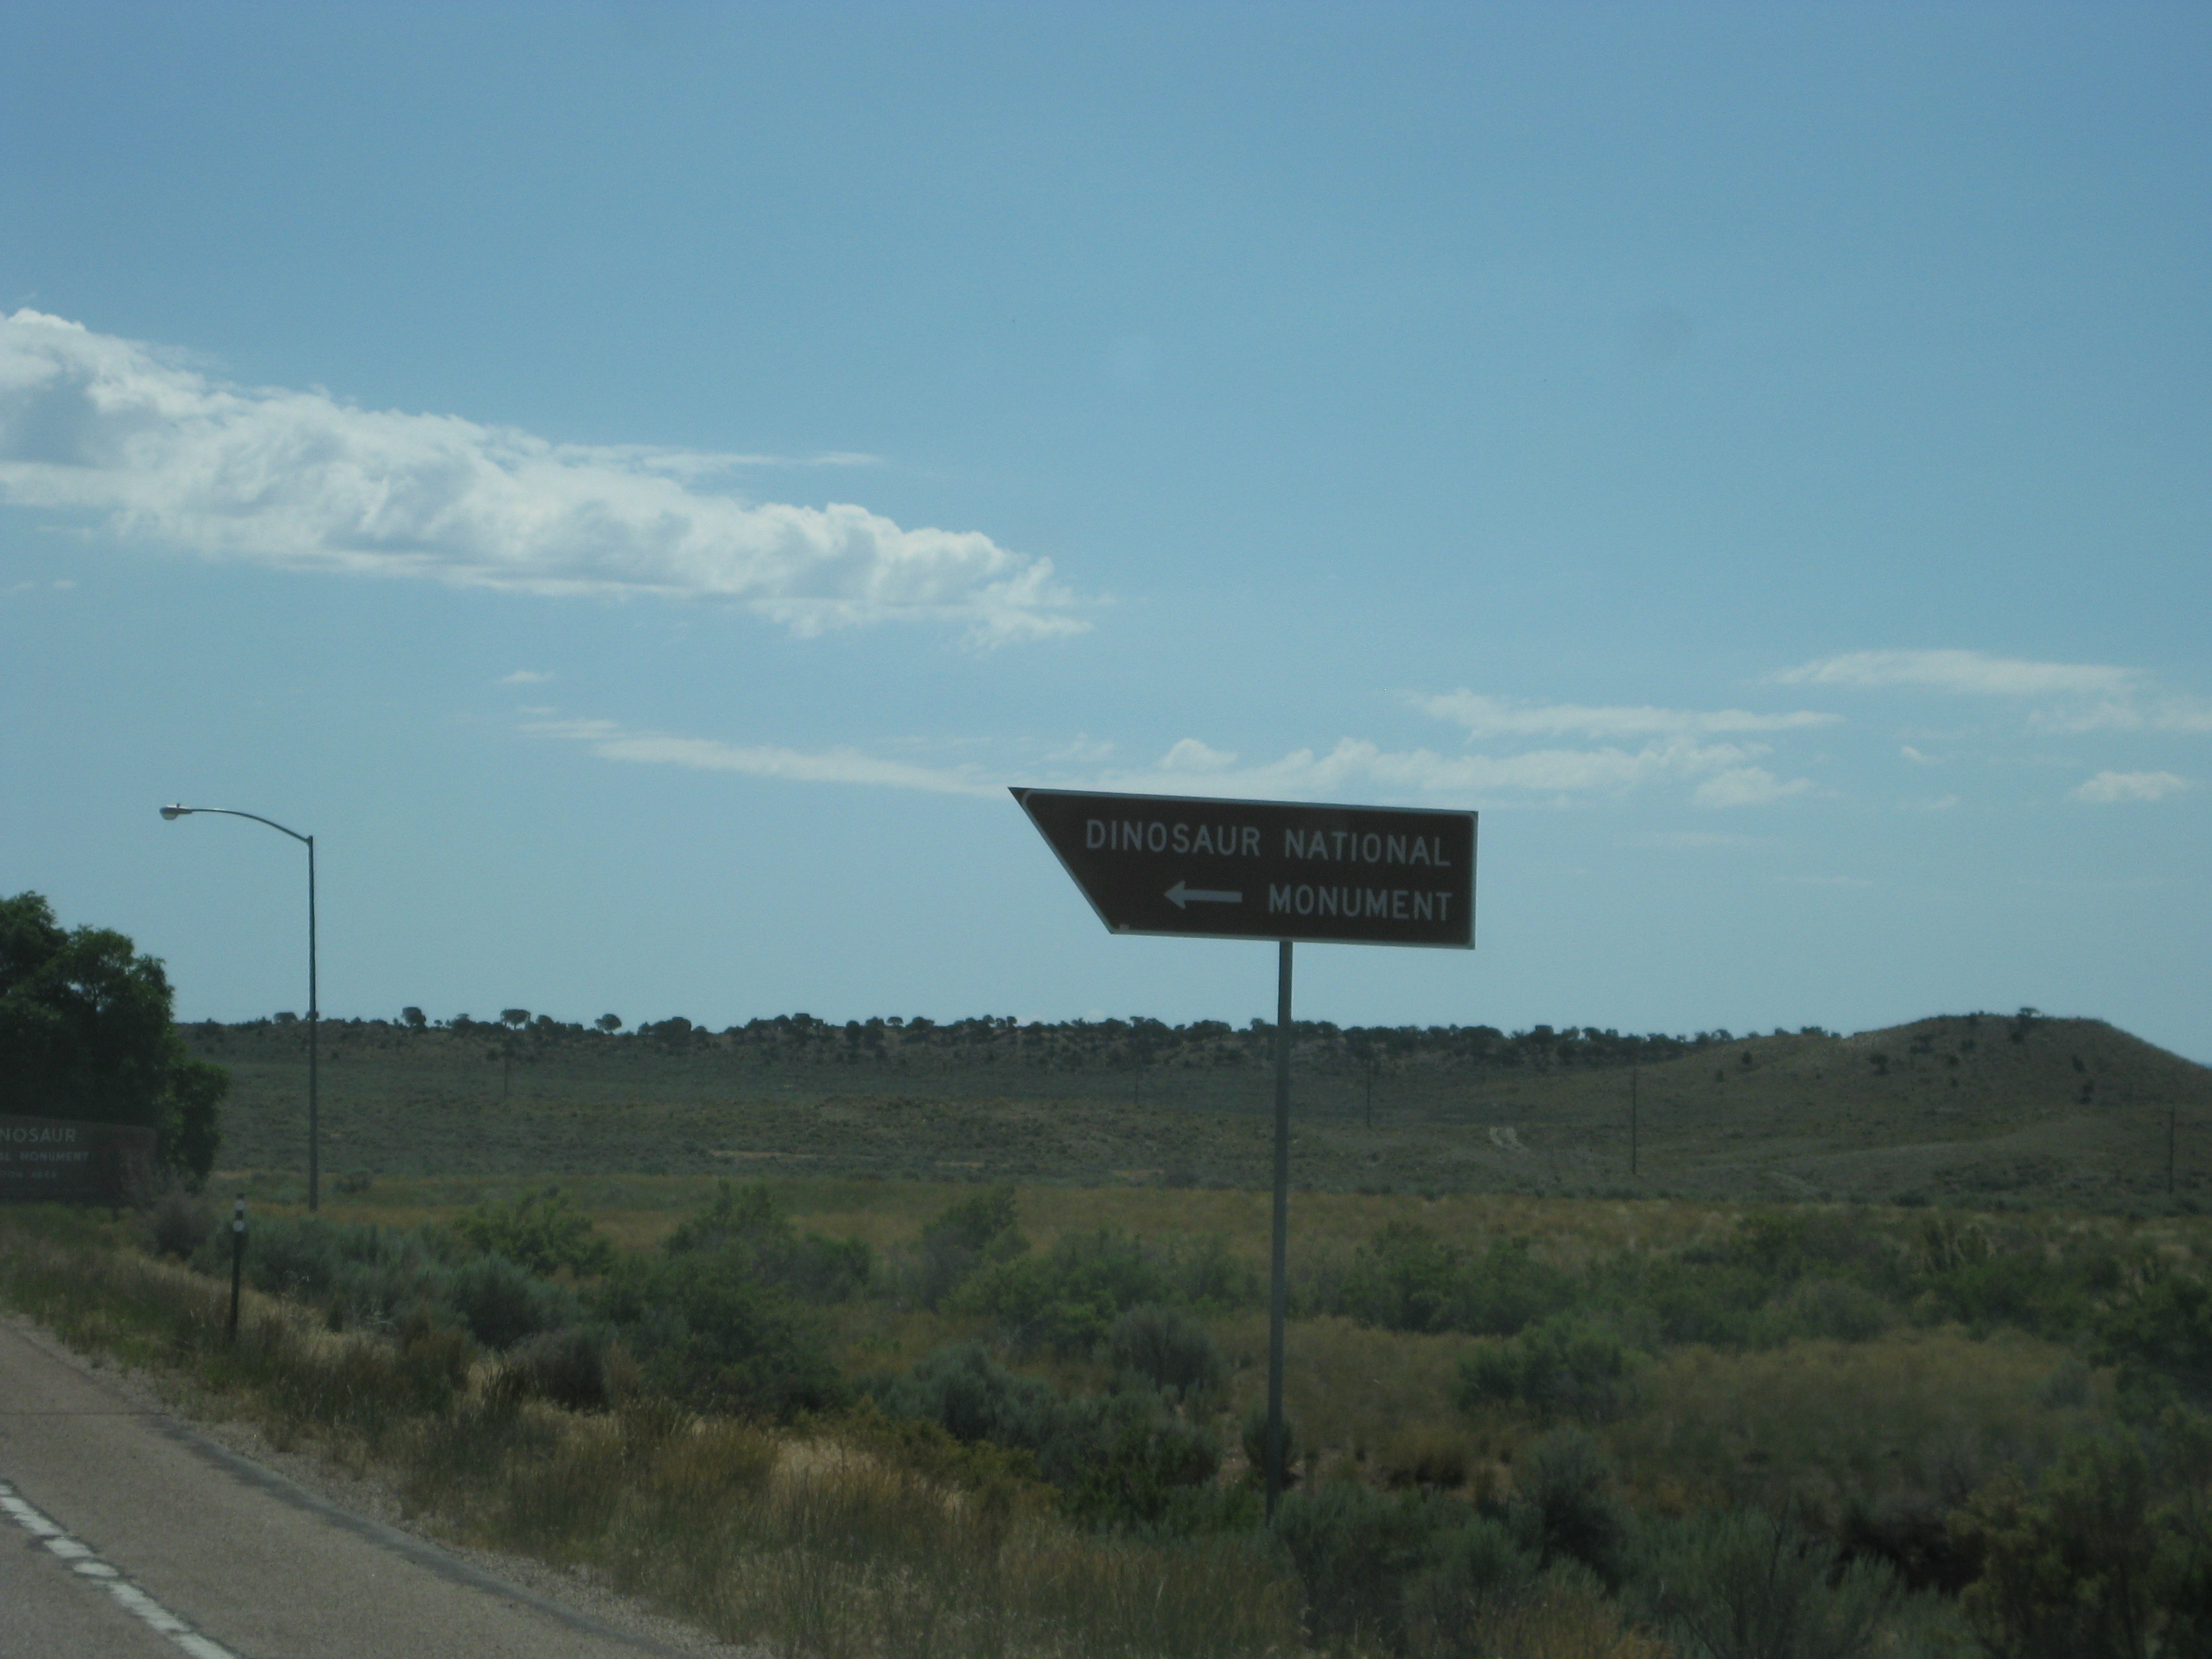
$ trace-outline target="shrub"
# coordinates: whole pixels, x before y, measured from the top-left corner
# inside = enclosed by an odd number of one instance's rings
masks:
[[[1355,1481],[1330,1481],[1312,1491],[1287,1496],[1278,1510],[1276,1534],[1292,1563],[1303,1590],[1307,1634],[1316,1643],[1391,1648],[1402,1645],[1406,1625],[1405,1589],[1416,1576],[1437,1565],[1439,1534],[1464,1525],[1472,1514],[1464,1505],[1418,1492],[1386,1497]]]
[[[649,1386],[698,1409],[779,1417],[838,1405],[846,1393],[820,1330],[789,1296],[747,1275],[733,1255],[689,1254],[632,1257],[618,1263],[596,1297],[600,1314],[617,1328],[635,1353]]]
[[[1893,1326],[1897,1315],[1890,1304],[1863,1285],[1850,1280],[1823,1276],[1802,1279],[1787,1295],[1771,1304],[1757,1324],[1765,1327],[1762,1334],[1773,1342],[1803,1337],[1851,1342],[1871,1340]]]
[[[995,1264],[970,1282],[957,1299],[960,1306],[994,1316],[1012,1341],[1024,1347],[1042,1347],[1065,1357],[1088,1356],[1105,1340],[1116,1317],[1133,1307],[1171,1299],[1173,1287],[1159,1260],[1139,1241],[1108,1228],[1063,1236],[1047,1255],[1022,1257]]]
[[[2076,1441],[2033,1487],[2011,1467],[1973,1495],[1952,1522],[1964,1546],[1980,1555],[1983,1574],[1960,1598],[1967,1622],[1988,1650],[2031,1659],[2139,1659],[2145,1654],[2197,1654],[2212,1646],[2212,1516],[2205,1494],[2212,1486],[2212,1424],[2192,1412],[2172,1411],[2160,1428],[2155,1460],[2133,1434],[2109,1434]]]
[[[2176,1654],[2212,1654],[2212,1416],[2189,1411],[2169,1412],[2159,1431],[2158,1458],[2171,1494],[2156,1516],[2161,1534],[2152,1560],[2149,1589],[2164,1617],[2165,1650]]]
[[[1483,1255],[1474,1259],[1419,1224],[1389,1223],[1355,1253],[1340,1284],[1323,1292],[1320,1311],[1338,1312],[1367,1324],[1414,1332],[1459,1331],[1477,1334],[1512,1335],[1545,1315],[1566,1309],[1575,1297],[1575,1283],[1568,1275],[1531,1257],[1526,1241],[1494,1240]]]
[[[199,1196],[173,1188],[158,1197],[147,1222],[149,1239],[156,1254],[188,1260],[214,1237],[220,1225],[214,1212]]]
[[[1678,1255],[1623,1255],[1595,1272],[1593,1297],[1615,1320],[1653,1343],[1740,1346],[1750,1340],[1755,1312],[1768,1297],[1771,1285],[1755,1268],[1718,1254],[1692,1248]]]
[[[259,1291],[321,1305],[327,1325],[335,1331],[356,1325],[386,1330],[416,1321],[464,1328],[479,1343],[496,1350],[572,1322],[580,1310],[573,1291],[543,1280],[504,1255],[465,1252],[458,1238],[434,1229],[402,1230],[305,1218],[271,1217],[255,1220],[249,1230],[243,1266],[245,1279]],[[191,1262],[197,1270],[220,1278],[229,1272],[230,1234],[217,1228],[201,1243]]]
[[[1176,1419],[1150,1389],[1132,1389],[1064,1401],[1044,1382],[1013,1373],[993,1360],[980,1341],[941,1349],[916,1365],[905,1377],[874,1384],[871,1391],[885,1416],[933,1422],[964,1443],[986,1443],[1031,1455],[1041,1474],[1062,1493],[1063,1508],[1073,1516],[1092,1525],[1157,1527],[1165,1522],[1181,1492],[1209,1482],[1219,1468],[1219,1448],[1209,1431]]]
[[[1414,1486],[1455,1489],[1466,1484],[1472,1465],[1470,1449],[1465,1438],[1455,1435],[1418,1431],[1398,1436],[1385,1448],[1378,1460],[1384,1486],[1395,1489]]]
[[[434,1230],[386,1229],[369,1224],[331,1223],[316,1218],[264,1217],[250,1224],[243,1265],[246,1283],[268,1293],[325,1304],[336,1328],[355,1320],[382,1328],[395,1325],[413,1312],[433,1310],[449,1322],[458,1318],[450,1304],[452,1269],[459,1252],[455,1240]],[[219,1231],[197,1250],[191,1263],[196,1270],[222,1278],[229,1273],[229,1235]]]
[[[1477,1625],[1458,1626],[1448,1645],[1416,1648],[1423,1659],[1679,1659],[1673,1650],[1632,1622],[1622,1607],[1590,1575],[1569,1569],[1555,1569],[1540,1575],[1525,1593],[1505,1602],[1498,1614]]]
[[[1426,1564],[1410,1575],[1401,1587],[1400,1598],[1406,1642],[1413,1653],[1424,1656],[1486,1655],[1501,1616],[1530,1601],[1539,1584],[1538,1564],[1504,1523],[1492,1517],[1470,1514],[1456,1525],[1440,1531],[1431,1544]]]
[[[2132,1297],[2112,1308],[2097,1321],[2094,1355],[2099,1363],[2119,1366],[2123,1389],[2139,1395],[2150,1392],[2142,1385],[2156,1378],[2195,1402],[2212,1402],[2212,1282],[2168,1272],[2153,1279]]]
[[[1163,1265],[1179,1302],[1206,1314],[1219,1314],[1263,1304],[1263,1283],[1256,1264],[1231,1252],[1226,1239],[1216,1235],[1203,1239],[1185,1251],[1170,1247]]]
[[[503,1255],[483,1254],[453,1268],[446,1285],[445,1300],[477,1341],[492,1349],[504,1350],[526,1339],[556,1329],[574,1321],[579,1310],[574,1295],[564,1287],[546,1283]]]
[[[1560,1429],[1541,1437],[1530,1445],[1516,1469],[1510,1518],[1518,1540],[1547,1568],[1564,1559],[1581,1563],[1609,1587],[1617,1586],[1625,1573],[1631,1529],[1631,1515],[1621,1499],[1611,1462],[1590,1435],[1578,1430]]]
[[[613,1262],[612,1243],[596,1233],[588,1218],[574,1211],[558,1187],[548,1187],[540,1191],[524,1194],[507,1203],[478,1205],[453,1224],[457,1236],[480,1250],[501,1255],[537,1274],[546,1275],[564,1268],[582,1277],[606,1273]]]
[[[915,1364],[904,1376],[873,1384],[872,1393],[886,1416],[934,1422],[963,1443],[988,1442],[1005,1448],[1039,1452],[1058,1434],[1060,1397],[1046,1382],[1012,1372],[993,1359],[982,1342],[971,1341],[938,1350]]]
[[[583,1326],[544,1330],[510,1349],[506,1362],[508,1373],[518,1380],[525,1392],[574,1411],[601,1411],[610,1403],[606,1344],[601,1334]]]
[[[1854,1659],[1874,1651],[1900,1591],[1887,1565],[1867,1559],[1843,1565],[1833,1546],[1759,1510],[1741,1510],[1705,1515],[1662,1527],[1651,1541],[1644,1562],[1650,1611],[1686,1659]]]
[[[1012,1186],[1002,1184],[950,1206],[924,1229],[919,1246],[914,1294],[923,1306],[934,1309],[984,1264],[1009,1260],[1025,1252],[1028,1247],[1017,1225],[1017,1197]]]
[[[1128,1391],[1085,1397],[1067,1403],[1059,1414],[1060,1428],[1039,1460],[1045,1475],[1064,1492],[1063,1508],[1073,1519],[1109,1527],[1158,1526],[1165,1521],[1179,1492],[1210,1483],[1220,1467],[1219,1448],[1211,1431],[1164,1412],[1158,1396],[1146,1392]]]
[[[1180,1401],[1212,1394],[1222,1383],[1225,1367],[1217,1342],[1200,1323],[1178,1310],[1148,1304],[1123,1313],[1109,1330],[1108,1354],[1115,1364],[1140,1376],[1170,1399]]]
[[[825,1304],[845,1301],[865,1290],[873,1277],[873,1253],[863,1240],[833,1240],[815,1233],[799,1234],[793,1229],[764,1182],[738,1188],[725,1181],[708,1207],[684,1221],[664,1246],[669,1255],[713,1255],[724,1259],[728,1270],[783,1289],[805,1301]]]
[[[1508,1340],[1483,1346],[1462,1362],[1454,1402],[1469,1413],[1487,1403],[1509,1402],[1525,1406],[1544,1419],[1565,1417],[1588,1423],[1606,1422],[1625,1412],[1630,1399],[1630,1351],[1609,1329],[1570,1316],[1547,1321]]]

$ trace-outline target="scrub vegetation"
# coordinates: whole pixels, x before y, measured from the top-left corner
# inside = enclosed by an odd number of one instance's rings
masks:
[[[1344,1028],[1301,1021],[1294,1033],[1295,1182],[1314,1191],[1928,1202],[2114,1209],[2212,1201],[2212,1072],[2096,1022],[2021,1012],[1945,1017],[1847,1037],[1820,1031],[1632,1035],[1577,1027]],[[324,1169],[351,1176],[573,1178],[602,1172],[1151,1185],[1194,1191],[1251,1189],[1268,1181],[1273,1033],[1269,1026],[1115,1019],[1024,1025],[1009,1019],[823,1021],[799,1013],[711,1032],[685,1019],[569,1025],[514,1007],[498,1019],[323,1022]],[[301,1168],[305,1025],[282,1015],[266,1022],[183,1027],[194,1054],[231,1073],[221,1166],[232,1171]]]
[[[434,1528],[590,1569],[729,1636],[793,1653],[1619,1656],[2203,1655],[2212,1627],[2212,1222],[2024,1209],[1318,1193],[1297,1200],[1288,1395],[1297,1478],[1274,1528],[1263,1525],[1253,1461],[1264,1381],[1264,1196],[1250,1193],[811,1178],[747,1182],[608,1176],[495,1184],[371,1178],[319,1218],[256,1204],[244,1330],[223,1340],[228,1243],[183,1200],[138,1218],[26,1209],[0,1217],[0,1295],[77,1343],[159,1368],[198,1410],[252,1415],[279,1437],[383,1473]]]

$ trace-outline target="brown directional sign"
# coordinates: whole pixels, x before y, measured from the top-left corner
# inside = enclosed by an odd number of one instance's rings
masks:
[[[157,1136],[151,1128],[18,1115],[0,1115],[0,1201],[70,1200],[121,1201],[151,1187]]]
[[[1473,948],[1476,815],[1472,812],[1370,808],[1015,788],[1012,792],[1110,931],[1114,933]]]

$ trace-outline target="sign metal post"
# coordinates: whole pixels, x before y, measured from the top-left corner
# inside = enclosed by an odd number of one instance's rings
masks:
[[[1012,793],[1111,933],[1273,940],[1279,946],[1267,1412],[1264,1450],[1267,1514],[1273,1521],[1285,1482],[1284,1379],[1286,1314],[1293,940],[1474,948],[1475,813],[1015,788]]]
[[[1267,1416],[1266,1433],[1266,1514],[1272,1521],[1279,1500],[1285,1474],[1283,1402],[1287,1303],[1287,1253],[1290,1133],[1290,1073],[1292,1034],[1292,941],[1285,939],[1279,943],[1279,967],[1272,1223]]]

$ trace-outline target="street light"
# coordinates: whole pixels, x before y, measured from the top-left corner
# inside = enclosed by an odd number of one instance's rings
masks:
[[[307,850],[309,971],[308,1207],[312,1213],[319,1209],[319,1124],[318,1104],[319,1022],[316,955],[315,847],[313,836],[304,835],[259,815],[234,810],[187,806],[173,804],[159,808],[161,817],[168,822],[196,812],[245,817],[276,830],[303,843]]]

